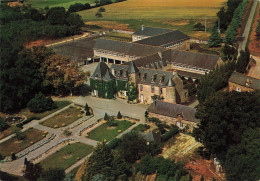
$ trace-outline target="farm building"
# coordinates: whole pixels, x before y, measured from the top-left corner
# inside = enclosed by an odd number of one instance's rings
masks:
[[[179,77],[176,72],[172,72],[152,69],[142,68],[137,68],[132,61],[129,65],[119,65],[113,64],[109,70],[108,66],[104,62],[100,62],[97,67],[90,79],[91,87],[93,91],[92,94],[94,96],[106,98],[112,98],[116,97],[129,99],[129,95],[131,91],[131,86],[137,90],[134,100],[146,104],[150,104],[157,99],[172,103],[179,103],[184,102],[188,100],[188,90],[184,89],[183,82]]]
[[[204,74],[217,67],[223,63],[222,59],[218,56],[213,55],[196,53],[183,51],[173,50],[169,49],[164,51],[155,53],[153,54],[133,61],[137,67],[141,67],[145,68],[156,69],[167,71],[176,71],[177,73],[182,79],[191,80],[194,82],[200,80],[200,79]]]
[[[155,117],[161,120],[170,125],[173,124],[177,126],[181,129],[183,129],[188,125],[189,128],[193,128],[197,126],[196,125],[200,121],[195,118],[195,113],[196,109],[186,106],[183,105],[170,103],[157,100],[158,101],[153,102],[148,109],[149,115],[149,117]]]
[[[255,91],[260,90],[260,79],[255,78],[248,76],[245,75],[237,72],[233,72],[230,78],[229,79],[228,83],[229,91],[245,92],[248,91]]]
[[[164,50],[164,48],[151,46],[147,45],[143,45],[131,43],[102,39],[98,39],[95,44],[93,50],[94,48],[94,56],[100,58],[100,61],[108,63],[120,64],[134,60],[157,52],[160,51]]]

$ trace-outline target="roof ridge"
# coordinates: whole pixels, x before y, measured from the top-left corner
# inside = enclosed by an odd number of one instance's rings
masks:
[[[231,75],[234,73],[238,73],[238,74],[242,75],[255,79],[260,80],[260,78],[258,78],[246,75],[236,71],[234,71]]]

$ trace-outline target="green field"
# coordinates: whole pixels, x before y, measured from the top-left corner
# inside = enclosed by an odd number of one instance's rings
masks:
[[[129,121],[125,120],[122,121],[116,120],[113,122],[117,123],[117,126],[113,127],[110,127],[106,124],[105,123],[101,125],[95,129],[88,133],[88,138],[93,139],[98,141],[102,141],[104,140],[109,141],[115,137],[119,134],[118,130],[122,130],[120,131],[122,132],[134,124]]]
[[[93,151],[93,147],[92,146],[81,143],[75,143],[68,145],[63,148],[59,150],[42,161],[41,160],[40,165],[44,168],[42,169],[60,168],[66,169],[68,168],[75,163],[89,154]]]
[[[22,133],[25,137],[24,139],[20,140],[17,139],[16,136],[11,138],[4,142],[0,144],[0,152],[2,156],[10,156],[12,152],[15,153],[17,153],[25,149],[35,143],[39,141],[45,137],[45,135],[43,131],[35,129],[29,129]]]
[[[69,107],[68,109],[64,110],[61,112],[46,120],[40,123],[41,124],[45,126],[51,127],[53,128],[57,128],[66,126],[79,119],[79,116],[80,118],[82,114],[80,110],[81,109],[79,109],[75,107]]]
[[[88,3],[92,3],[95,1],[93,0],[25,0],[25,4],[30,4],[33,6],[31,7],[38,8],[45,8],[47,5],[49,8],[53,7],[57,7],[60,6],[58,7],[70,8],[68,7],[72,4],[79,3],[83,4]]]

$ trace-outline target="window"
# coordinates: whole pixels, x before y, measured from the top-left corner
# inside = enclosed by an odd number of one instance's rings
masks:
[[[151,92],[154,93],[154,86],[151,86]]]
[[[240,87],[236,87],[236,91],[239,92],[241,92],[241,88]]]
[[[159,94],[163,94],[163,88],[160,87],[159,90]]]
[[[140,85],[140,91],[143,91],[143,85]]]

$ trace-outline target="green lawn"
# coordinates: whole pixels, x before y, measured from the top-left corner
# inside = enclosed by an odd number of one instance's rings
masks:
[[[39,117],[41,119],[45,117],[54,112],[58,111],[58,110],[63,108],[69,105],[70,104],[72,103],[69,101],[55,101],[55,102],[57,106],[57,108],[50,111],[48,111],[41,113],[34,113],[30,112],[28,108],[22,110],[19,112],[27,117],[27,118],[35,116],[33,117]]]
[[[13,125],[11,126],[5,130],[0,132],[0,139],[6,138],[8,136],[12,135],[15,130],[22,130],[15,125]]]
[[[41,124],[45,126],[51,127],[53,128],[57,128],[61,127],[66,126],[79,119],[79,115],[81,115],[82,114],[78,108],[74,107],[69,107],[69,108],[61,112],[46,120],[40,123]]]
[[[28,147],[44,138],[46,136],[42,136],[45,135],[43,131],[35,129],[28,129],[28,130],[22,133],[23,135],[24,133],[25,137],[23,140],[19,140],[15,137],[12,138],[0,144],[0,153],[4,156],[10,156],[12,152],[15,153],[17,153],[23,150]]]
[[[88,133],[88,138],[93,139],[98,141],[102,141],[106,139],[106,141],[109,141],[115,137],[119,134],[118,130],[121,130],[121,132],[125,131],[128,128],[134,124],[129,121],[125,120],[122,121],[116,120],[114,122],[118,124],[116,127],[110,127],[105,123],[104,123],[95,129]]]
[[[81,143],[75,143],[68,145],[51,155],[42,161],[40,163],[43,168],[43,169],[60,168],[66,169],[68,168],[75,163],[89,154],[93,151],[93,147],[92,146]]]
[[[49,8],[53,7],[57,7],[60,6],[58,7],[70,8],[68,7],[72,4],[79,3],[83,4],[88,3],[92,3],[95,1],[93,0],[25,0],[25,4],[30,4],[33,6],[31,7],[38,8],[46,8],[44,7],[49,6]]]

